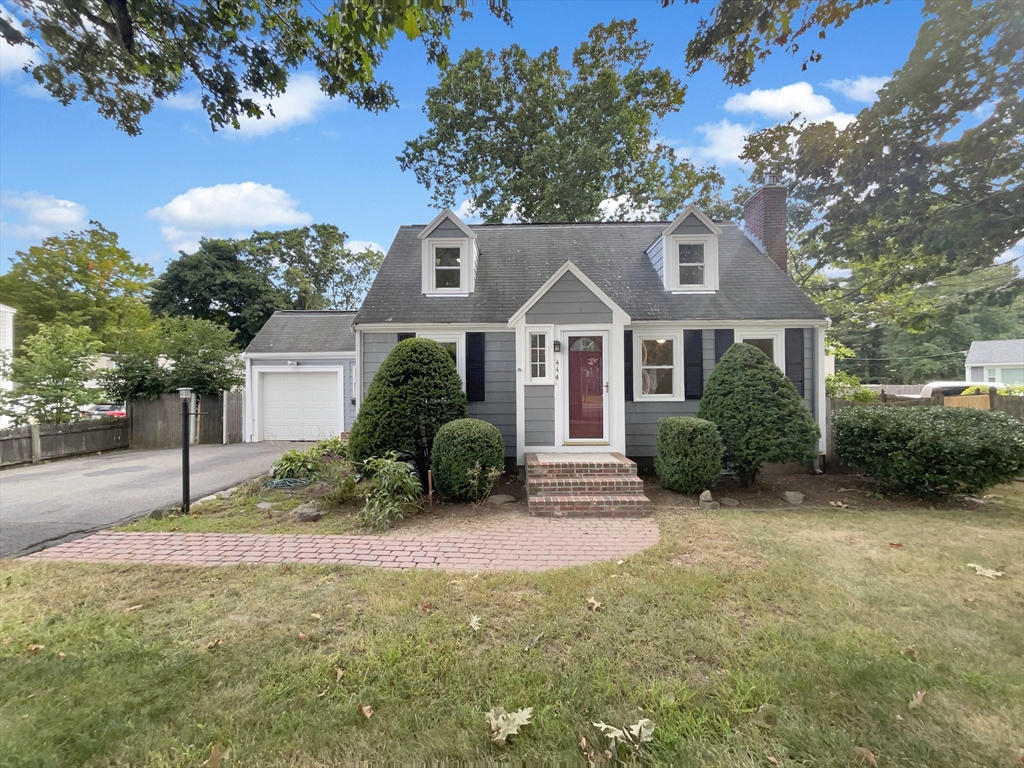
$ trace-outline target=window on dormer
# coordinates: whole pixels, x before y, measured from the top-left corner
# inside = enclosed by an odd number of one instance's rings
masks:
[[[449,246],[434,246],[435,289],[441,290],[448,289],[459,289],[461,285],[461,248]]]
[[[678,243],[678,282],[680,286],[703,286],[705,282],[705,249],[703,243]]]

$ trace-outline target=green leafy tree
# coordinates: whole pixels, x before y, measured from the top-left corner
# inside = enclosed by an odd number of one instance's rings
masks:
[[[239,125],[239,118],[273,114],[268,101],[286,91],[291,75],[308,63],[317,71],[324,94],[345,98],[360,108],[378,112],[397,104],[392,85],[376,77],[385,52],[397,33],[424,42],[428,60],[443,68],[448,62],[446,42],[457,16],[469,17],[466,0],[339,0],[323,6],[294,0],[230,2],[226,0],[129,2],[125,0],[17,1],[23,22],[20,29],[6,20],[0,21],[0,33],[9,45],[33,47],[37,63],[25,67],[39,84],[64,105],[78,99],[95,101],[100,113],[132,136],[140,133],[140,119],[151,111],[154,103],[181,92],[191,78],[202,91],[202,104],[214,129]],[[502,0],[489,0],[490,12],[509,23],[511,19]]]
[[[688,199],[712,210],[723,178],[713,167],[696,168],[659,139],[655,123],[681,107],[687,89],[665,69],[648,67],[651,44],[636,40],[636,21],[630,19],[595,26],[573,54],[571,71],[560,67],[557,48],[531,58],[518,44],[497,52],[471,49],[444,71],[438,85],[428,89],[424,110],[431,125],[425,134],[407,143],[398,159],[403,170],[412,170],[439,206],[453,206],[460,189],[468,190],[474,205],[489,224],[512,218],[527,222],[555,222],[664,217],[680,209]]]
[[[242,247],[238,241],[219,239],[202,239],[198,250],[192,254],[182,253],[178,259],[169,263],[165,272],[155,283],[150,304],[154,313],[175,317],[189,317],[211,321],[229,328],[235,335],[235,343],[240,348],[246,347],[275,310],[289,308],[287,296],[270,282],[268,277],[241,258]]]
[[[85,386],[93,376],[92,365],[103,345],[93,337],[89,328],[82,326],[74,327],[59,323],[39,325],[38,331],[23,342],[20,353],[10,364],[10,377],[16,384],[16,388],[10,391],[0,390],[0,395],[4,413],[17,425],[33,421],[49,424],[63,423],[74,419],[80,406],[93,401],[96,393]]]
[[[755,482],[762,464],[812,460],[820,430],[793,385],[763,351],[749,344],[737,343],[728,349],[716,365],[705,387],[697,417],[717,424],[724,446],[723,464],[737,470],[742,485],[747,486]]]
[[[148,327],[124,333],[113,343],[110,356],[115,367],[105,370],[100,377],[101,385],[111,400],[121,401],[153,400],[170,389],[169,366],[164,357],[165,347],[161,324],[157,323]]]
[[[42,243],[17,252],[9,271],[0,277],[0,295],[5,303],[18,310],[15,342],[17,346],[27,337],[36,333],[40,325],[56,323],[85,327],[103,342],[110,341],[120,328],[146,326],[151,320],[146,298],[154,273],[148,265],[135,262],[128,251],[119,245],[118,235],[93,220],[89,229],[44,239]]]
[[[168,376],[169,390],[173,391],[181,387],[190,387],[198,394],[214,394],[231,389],[244,383],[244,364],[234,344],[233,335],[230,330],[211,321],[186,317],[165,319],[161,324],[164,353],[171,362],[171,368]]]
[[[465,417],[467,400],[456,366],[450,355],[438,342],[423,338],[410,338],[400,342],[394,347],[373,378],[350,434],[349,449],[352,461],[361,465],[372,457],[380,458],[393,451],[416,464],[422,485],[426,487],[434,439],[441,426],[453,420]]]
[[[347,235],[334,225],[316,224],[311,226],[276,232],[257,232],[239,244],[245,259],[287,293],[293,309],[357,309],[383,259],[383,254],[373,249],[355,252],[346,248]]]

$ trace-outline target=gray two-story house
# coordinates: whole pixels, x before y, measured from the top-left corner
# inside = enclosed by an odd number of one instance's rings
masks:
[[[427,225],[401,226],[352,325],[355,335],[356,408],[385,357],[401,339],[415,335],[437,340],[449,350],[465,383],[470,415],[496,424],[504,437],[507,458],[522,466],[531,454],[621,454],[644,463],[655,455],[656,421],[666,415],[695,415],[704,386],[721,354],[734,342],[760,347],[793,382],[825,433],[824,335],[829,319],[786,274],[786,190],[771,179],[747,201],[744,213],[746,231],[731,221],[714,221],[692,205],[671,222],[468,225],[447,209]]]

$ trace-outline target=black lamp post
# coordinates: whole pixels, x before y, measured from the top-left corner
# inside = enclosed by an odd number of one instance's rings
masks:
[[[182,446],[182,514],[188,514],[190,507],[190,497],[189,476],[190,472],[189,461],[190,426],[190,403],[192,392],[191,388],[184,387],[178,389],[181,400]]]

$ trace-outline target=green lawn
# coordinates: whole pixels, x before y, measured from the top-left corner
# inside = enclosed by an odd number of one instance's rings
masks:
[[[648,716],[657,725],[640,761],[716,766],[866,766],[865,748],[881,766],[1018,766],[1024,733],[1024,499],[1020,483],[1000,489],[1001,500],[974,510],[905,509],[894,511],[797,509],[760,513],[738,510],[656,515],[663,539],[653,550],[623,562],[536,574],[461,575],[300,566],[213,568],[4,563],[0,568],[0,766],[200,766],[216,741],[231,749],[228,766],[326,766],[365,762],[583,762],[579,739],[604,746],[592,720],[626,725]],[[484,714],[493,707],[533,707],[533,722],[504,748],[488,743]],[[996,581],[974,574],[970,562],[1006,572]],[[907,706],[918,690],[926,692],[922,707]],[[359,714],[359,704],[373,706],[369,721]],[[591,596],[602,603],[601,611],[587,610]]]

